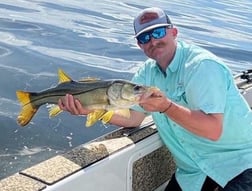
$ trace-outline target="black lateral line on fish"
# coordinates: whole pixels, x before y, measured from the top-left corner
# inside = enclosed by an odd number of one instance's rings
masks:
[[[44,95],[39,98],[31,99],[29,103],[24,104],[24,106],[30,104],[31,102],[35,102],[41,100],[41,99],[45,99],[51,97],[61,97],[66,95],[68,93],[64,93],[60,94],[61,93],[57,94],[54,94]],[[76,93],[71,94],[69,91],[69,93],[74,96],[76,95],[80,95],[87,92],[92,91],[95,89]],[[32,96],[32,94],[39,94],[34,92],[30,95]]]
[[[95,88],[91,88],[87,90],[85,90],[78,92],[75,93],[67,92],[55,94],[56,93],[52,94],[51,95],[49,91],[48,95],[46,94],[42,96],[41,97],[36,99],[32,99],[30,102],[25,104],[26,105],[32,102],[32,101],[36,101],[47,98],[52,97],[59,97],[64,96],[69,93],[70,94],[74,96],[74,95],[78,95],[90,92],[100,88],[107,88],[106,92],[107,100],[110,106],[111,103],[109,99],[108,98],[108,89],[109,89],[108,87],[117,82],[124,82],[121,80],[113,80],[111,81],[110,82],[110,83],[103,86],[102,86]],[[36,93],[38,92],[32,92],[31,95],[34,94],[42,94],[46,91],[48,90],[45,90],[43,91]],[[79,83],[73,80],[72,82],[77,83]],[[55,88],[57,88],[56,86]]]

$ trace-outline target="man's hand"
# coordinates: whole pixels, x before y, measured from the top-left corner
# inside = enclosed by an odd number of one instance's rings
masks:
[[[67,111],[71,113],[73,115],[85,115],[89,114],[92,110],[86,109],[88,108],[83,107],[79,100],[74,98],[72,95],[68,94],[65,94],[67,95],[60,99],[59,98],[58,104],[60,108],[61,109],[65,111]]]
[[[140,98],[140,103],[139,105],[145,110],[151,112],[162,112],[166,110],[171,103],[171,100],[166,97],[160,90],[156,89],[150,94],[148,92],[148,96],[144,95]]]

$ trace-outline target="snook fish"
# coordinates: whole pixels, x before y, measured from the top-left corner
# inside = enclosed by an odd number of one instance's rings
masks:
[[[55,87],[44,90],[40,92],[34,92],[16,91],[17,97],[22,107],[20,112],[17,118],[17,121],[20,126],[24,126],[28,124],[31,120],[39,108],[41,106],[45,104],[53,104],[53,106],[49,108],[49,116],[52,117],[58,115],[61,111],[57,104],[59,99],[67,94],[71,94],[82,103],[85,107],[93,110],[94,112],[88,114],[86,122],[87,127],[91,126],[100,119],[105,123],[109,121],[114,113],[115,112],[126,117],[129,116],[129,108],[138,103],[140,96],[144,95],[151,94],[153,87],[148,87],[132,83],[128,81],[122,80],[110,80],[104,81],[97,79],[84,79],[80,81],[75,81],[70,78],[63,70],[59,69],[58,73],[59,77],[59,84]]]

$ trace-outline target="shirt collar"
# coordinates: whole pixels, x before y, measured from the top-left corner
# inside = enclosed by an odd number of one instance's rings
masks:
[[[174,57],[172,61],[169,65],[166,70],[167,73],[169,69],[170,72],[176,72],[179,66],[180,61],[179,63],[180,58],[181,50],[180,52],[181,46],[179,42],[177,42],[176,52],[175,53]]]
[[[181,52],[180,54],[180,52],[181,46],[179,42],[177,42],[176,52],[175,53],[174,57],[172,61],[166,69],[166,71],[163,71],[157,63],[156,62],[156,66],[166,77],[167,73],[172,72],[176,72],[179,66],[180,61],[179,63],[179,61]]]

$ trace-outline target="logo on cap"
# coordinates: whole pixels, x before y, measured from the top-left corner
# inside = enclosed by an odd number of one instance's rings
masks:
[[[150,13],[145,13],[145,14],[141,16],[139,23],[142,24],[147,23],[151,21],[159,18],[158,14],[157,13],[149,12]]]
[[[147,8],[141,11],[138,16],[134,19],[134,23],[135,37],[136,37],[142,33],[155,28],[164,26],[168,26],[172,25],[172,24],[169,18],[162,9],[155,7],[150,7],[152,8]]]

